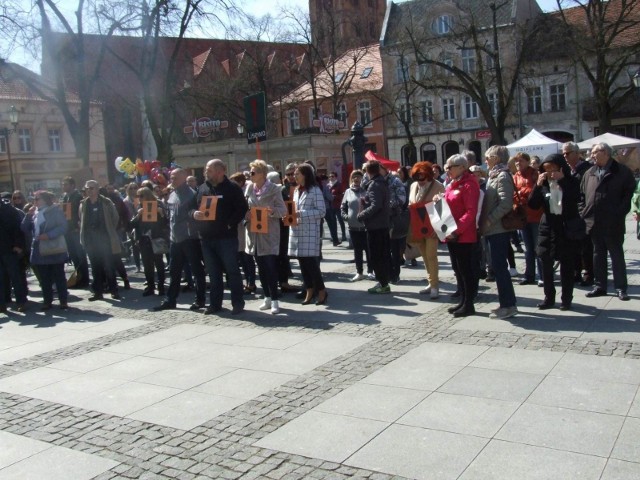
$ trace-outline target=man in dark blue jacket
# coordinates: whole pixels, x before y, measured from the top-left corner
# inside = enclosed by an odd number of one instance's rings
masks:
[[[238,185],[227,178],[226,173],[226,166],[221,159],[212,159],[205,166],[205,182],[198,188],[196,204],[200,205],[203,197],[211,196],[217,198],[215,216],[215,220],[207,220],[206,213],[195,209],[191,213],[192,217],[199,222],[199,234],[206,267],[211,282],[210,299],[210,304],[204,314],[212,314],[222,311],[222,306],[224,285],[222,273],[226,274],[229,287],[231,294],[232,314],[239,314],[244,310],[243,286],[239,265],[237,261],[238,243],[238,224],[243,220],[248,209],[247,202],[242,191]]]
[[[16,307],[17,311],[22,312],[26,310],[27,293],[20,275],[20,268],[19,260],[25,249],[25,245],[24,236],[20,228],[21,218],[20,212],[6,201],[0,200],[0,241],[0,312],[3,313],[7,311],[7,292],[11,293],[10,285],[12,285],[16,296]]]
[[[186,182],[188,174],[185,170],[177,168],[170,173],[171,184],[174,188],[167,202],[168,207],[170,230],[170,282],[165,300],[158,306],[153,309],[158,311],[176,308],[176,301],[179,294],[181,277],[185,260],[189,263],[195,280],[196,298],[190,309],[196,311],[205,307],[205,274],[202,262],[202,254],[194,221],[191,212],[197,207],[196,194]]]

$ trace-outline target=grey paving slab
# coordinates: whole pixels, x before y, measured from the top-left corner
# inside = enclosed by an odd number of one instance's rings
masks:
[[[640,342],[640,322],[637,318],[637,312],[629,310],[622,311],[618,310],[609,310],[601,314],[585,332],[580,338],[602,340],[611,340],[615,339],[632,342]]]
[[[636,417],[640,417],[640,387],[639,387],[634,400],[628,414],[630,416]]]
[[[97,321],[78,319],[61,321],[56,323],[56,328],[60,328],[72,330],[83,330],[99,332],[107,334],[110,333],[114,333],[142,326],[151,322],[148,320],[143,320],[128,318],[115,317],[113,318],[108,318]]]
[[[469,366],[480,368],[536,374],[548,374],[561,358],[564,354],[559,352],[539,351],[533,351],[511,348],[492,347],[485,352],[472,362]]]
[[[0,477],[4,480],[68,480],[72,478],[76,480],[88,480],[112,468],[116,467],[119,463],[112,460],[62,447],[51,447],[24,460],[0,470]]]
[[[190,362],[169,361],[171,365],[137,379],[137,382],[146,383],[186,390],[211,380],[234,370],[236,367],[217,365],[212,362],[198,360]],[[166,361],[162,359],[153,359]]]
[[[604,468],[606,462],[605,458],[528,445],[492,440],[469,466],[465,472],[460,476],[460,480],[552,480],[565,479],[598,480]]]
[[[494,437],[498,439],[580,453],[605,457],[609,456],[624,422],[624,417],[620,416],[560,408],[528,404],[523,404],[519,409]]]
[[[15,463],[28,458],[51,447],[48,443],[7,432],[0,431],[0,477],[2,474],[2,469]]]
[[[329,355],[333,357],[341,355],[350,351],[367,343],[369,340],[365,338],[353,336],[336,334],[320,334],[314,336],[287,349],[287,351],[294,352],[298,352],[310,354],[320,354]]]
[[[481,346],[426,342],[411,350],[403,356],[403,361],[418,363],[430,363],[443,365],[466,366],[468,365],[487,350],[487,347]]]
[[[316,368],[324,364],[334,358],[334,355],[323,353],[306,353],[297,351],[286,350],[282,351],[275,351],[264,356],[255,361],[245,364],[246,368],[251,369],[286,374],[299,375]]]
[[[615,445],[613,452],[611,456],[617,459],[640,463],[640,418],[627,417]]]
[[[385,422],[331,414],[314,411],[305,413],[254,444],[255,446],[292,453],[334,462],[343,462],[350,456],[386,428],[389,424]]]
[[[543,375],[515,372],[466,367],[438,389],[438,392],[465,395],[509,401],[524,401],[543,379]]]
[[[483,316],[480,316],[481,310],[476,308],[478,314],[473,316],[464,318],[454,323],[450,329],[459,330],[486,331],[512,333],[516,328],[513,324],[505,320],[497,320],[488,318],[491,308],[496,308],[492,306],[488,306],[484,309]]]
[[[511,402],[499,400],[434,392],[398,420],[397,423],[406,425],[490,438],[500,429],[516,410],[520,406],[520,402]]]
[[[178,362],[171,360],[155,358],[143,356],[128,356],[127,359],[94,370],[95,374],[104,375],[108,377],[119,378],[127,380],[136,380],[140,378],[145,377],[159,371],[175,366]]]
[[[244,369],[236,369],[232,371],[200,385],[193,387],[193,391],[230,397],[245,399],[252,399],[287,382],[296,378],[294,375],[288,375],[277,373]]]
[[[126,382],[124,379],[109,377],[91,373],[77,375],[37,389],[29,392],[30,397],[37,398],[67,405],[76,405],[80,402],[84,402],[91,399],[98,394],[109,389],[120,385]]]
[[[237,342],[234,344],[241,346],[250,346],[264,348],[269,348],[283,350],[298,344],[315,336],[317,334],[306,332],[290,332],[279,330],[270,330]]]
[[[638,360],[613,357],[589,356],[568,353],[561,359],[551,372],[552,375],[561,377],[578,378],[601,381],[610,381],[635,384],[640,384],[640,361]]]
[[[600,480],[638,480],[640,473],[640,463],[627,462],[614,459],[609,459]]]
[[[246,400],[217,395],[213,395],[191,391],[185,391],[127,415],[130,418],[142,421],[184,430],[190,430],[242,404]]]
[[[576,314],[576,317],[566,317],[558,318],[555,313],[551,314],[539,314],[534,312],[530,315],[521,314],[513,320],[514,327],[513,333],[536,333],[555,336],[561,336],[580,337],[593,321],[590,317]]]
[[[359,383],[344,390],[312,410],[329,413],[390,422],[395,421],[425,398],[430,393],[424,391]]]
[[[348,465],[416,479],[456,479],[483,448],[488,439],[401,425],[392,425],[353,455],[344,463]]]
[[[77,375],[77,372],[59,370],[46,367],[43,367],[23,372],[16,375],[10,376],[0,379],[0,391],[19,394],[24,394],[31,391]]]
[[[452,365],[444,365],[433,363],[424,363],[418,364],[414,361],[403,358],[399,358],[384,366],[362,380],[363,383],[420,390],[429,391],[433,391],[437,389],[460,371],[464,367]]]
[[[61,348],[96,339],[104,335],[102,332],[78,331],[65,331],[63,335],[59,329],[58,335],[6,349],[0,351],[0,363],[7,363],[40,354],[48,352]]]
[[[637,385],[612,382],[602,382],[583,379],[567,378],[547,376],[526,401],[529,403],[610,414],[626,415],[630,408],[638,388]]]
[[[211,341],[211,342],[229,345],[234,345],[239,344],[253,337],[266,333],[263,329],[246,327],[223,326],[223,327],[216,328],[211,332],[207,333],[202,336],[202,340]]]
[[[49,367],[62,370],[67,370],[80,373],[85,373],[94,370],[126,360],[131,359],[131,355],[112,352],[100,350],[81,355],[58,362],[52,363]]]
[[[104,349],[107,351],[132,355],[141,355],[180,342],[180,338],[170,335],[169,335],[162,331],[160,331],[127,341],[108,346]]]

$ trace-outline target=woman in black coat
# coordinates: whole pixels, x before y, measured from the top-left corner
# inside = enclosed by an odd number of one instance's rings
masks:
[[[555,260],[560,260],[561,300],[561,310],[570,310],[573,296],[574,270],[576,252],[580,252],[580,244],[585,235],[585,225],[579,214],[578,207],[580,192],[579,182],[571,174],[570,168],[561,154],[553,154],[546,157],[539,168],[540,174],[528,201],[528,206],[533,209],[544,208],[544,213],[540,221],[538,243],[536,251],[542,262],[542,272],[545,296],[543,301],[537,305],[539,309],[548,309],[553,307],[555,303],[554,271],[553,266]]]

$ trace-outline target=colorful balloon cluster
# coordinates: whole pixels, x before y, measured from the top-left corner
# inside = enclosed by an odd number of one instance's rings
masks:
[[[134,162],[127,158],[120,157],[116,158],[114,164],[117,171],[123,174],[125,179],[129,179],[134,180],[139,183],[145,180],[150,180],[154,183],[159,185],[166,186],[172,170],[179,167],[176,163],[171,163],[169,167],[162,167],[161,162],[157,160],[144,160],[138,159]]]

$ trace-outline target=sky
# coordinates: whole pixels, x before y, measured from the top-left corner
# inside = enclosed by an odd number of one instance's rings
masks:
[[[293,6],[308,9],[309,0],[237,0],[237,4],[241,6],[244,11],[249,12],[258,17],[268,14],[276,15],[282,6]],[[35,71],[39,71],[39,61],[19,50],[15,48],[9,56],[8,60],[22,65]],[[74,7],[78,6],[78,0],[59,0],[58,5],[63,12],[68,12],[67,18],[72,18]],[[537,0],[543,11],[555,10],[557,7],[556,0]],[[21,0],[28,3],[32,0]],[[395,0],[399,3],[404,0]]]

